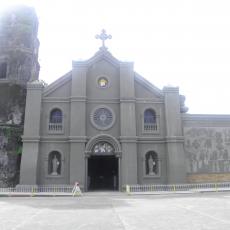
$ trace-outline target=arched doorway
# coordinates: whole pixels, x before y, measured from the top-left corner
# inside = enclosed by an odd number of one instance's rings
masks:
[[[93,191],[98,190],[119,190],[120,188],[119,183],[120,185],[120,155],[121,157],[120,144],[114,138],[108,135],[102,135],[96,137],[89,141],[86,147],[86,180],[87,190]]]

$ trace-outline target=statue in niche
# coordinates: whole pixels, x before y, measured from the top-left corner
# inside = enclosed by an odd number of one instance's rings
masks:
[[[58,170],[57,172],[58,168],[58,167],[60,164],[59,160],[58,160],[56,155],[55,154],[52,160],[52,171],[51,175],[58,175]]]
[[[148,170],[148,175],[152,175],[150,176],[155,175],[156,175],[156,168],[155,170],[156,166],[156,163],[154,159],[153,158],[153,157],[151,153],[148,160],[148,166],[149,172]]]

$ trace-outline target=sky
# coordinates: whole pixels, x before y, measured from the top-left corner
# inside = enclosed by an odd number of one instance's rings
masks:
[[[230,0],[80,0],[0,0],[0,13],[7,5],[22,4],[33,6],[37,13],[39,20],[39,38],[40,42],[39,61],[41,66],[40,78],[49,84],[71,70],[72,60],[85,60],[93,56],[98,50],[101,45],[100,41],[95,39],[95,35],[100,33],[102,29],[106,29],[107,33],[112,35],[112,39],[105,42],[113,56],[122,61],[134,61],[134,70],[154,85],[161,89],[165,86],[178,86],[181,94],[185,95],[186,99],[185,105],[189,108],[189,113],[196,114],[230,114]]]

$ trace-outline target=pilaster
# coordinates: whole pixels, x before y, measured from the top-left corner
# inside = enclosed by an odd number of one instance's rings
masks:
[[[85,184],[85,179],[84,181],[85,173],[85,161],[84,154],[85,150],[86,134],[86,78],[87,66],[82,63],[74,62],[72,72],[72,82],[71,97],[70,126],[70,166],[69,170],[70,176],[69,181],[70,179],[70,184],[74,184],[77,181],[81,186]]]
[[[38,161],[39,150],[40,132],[41,104],[42,96],[42,92],[44,87],[42,83],[38,81],[34,81],[27,84],[27,94],[26,101],[25,120],[24,128],[23,143],[23,149],[21,163],[20,184],[29,185],[35,185],[39,182],[37,181]]]
[[[176,183],[186,183],[186,174],[185,157],[184,153],[182,127],[180,110],[180,106],[179,87],[166,87],[163,89],[165,98],[165,112],[166,132],[167,154],[167,174],[169,184]]]
[[[133,63],[121,63],[120,66],[120,126],[121,134],[122,156],[121,164],[122,178],[122,185],[129,184],[137,184],[137,155],[136,132],[136,120],[135,97],[134,84],[134,80]]]

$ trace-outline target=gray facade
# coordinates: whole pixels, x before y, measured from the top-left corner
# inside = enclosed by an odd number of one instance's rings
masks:
[[[221,116],[191,115],[184,113],[188,110],[184,105],[184,97],[179,95],[179,89],[175,87],[165,87],[162,91],[151,84],[133,70],[133,63],[119,61],[103,46],[91,59],[84,61],[73,61],[72,70],[49,86],[45,86],[37,80],[27,84],[27,94],[20,181],[22,185],[73,184],[78,181],[84,190],[106,189],[119,190],[127,184],[166,184],[215,181],[225,181],[230,179],[229,155],[230,151],[230,116]]]
[[[16,7],[1,17],[0,22],[0,133],[0,166],[5,165],[7,169],[18,168],[7,164],[10,154],[21,153],[21,142],[11,140],[20,140],[21,131],[24,129],[19,186],[30,185],[73,184],[78,181],[84,190],[108,189],[113,190],[121,190],[125,184],[163,184],[230,181],[230,115],[198,115],[186,114],[187,110],[184,104],[185,97],[179,94],[179,89],[175,87],[166,87],[161,90],[154,86],[133,70],[133,63],[120,61],[113,57],[104,45],[104,40],[111,38],[103,32],[96,37],[103,41],[103,45],[91,59],[84,61],[73,61],[72,70],[48,86],[38,80],[39,71],[38,54],[39,42],[37,38],[38,20],[34,10],[29,7]],[[20,127],[20,132],[15,132]]]
[[[23,148],[20,184],[72,184],[77,181],[86,189],[90,188],[90,183],[97,183],[92,180],[100,181],[91,174],[89,167],[95,168],[94,163],[101,167],[105,167],[99,163],[105,158],[105,164],[111,163],[114,173],[108,180],[114,180],[114,188],[119,189],[125,184],[152,183],[185,183],[186,175],[180,107],[180,98],[178,88],[166,88],[162,91],[153,86],[142,77],[133,71],[133,63],[117,61],[106,49],[101,49],[90,60],[78,62],[74,61],[72,71],[45,88],[39,81],[28,83],[25,122],[23,141]],[[52,172],[54,158],[58,158],[59,172]],[[56,122],[52,117],[55,111],[61,116],[60,121]],[[101,184],[106,176],[101,174]]]

